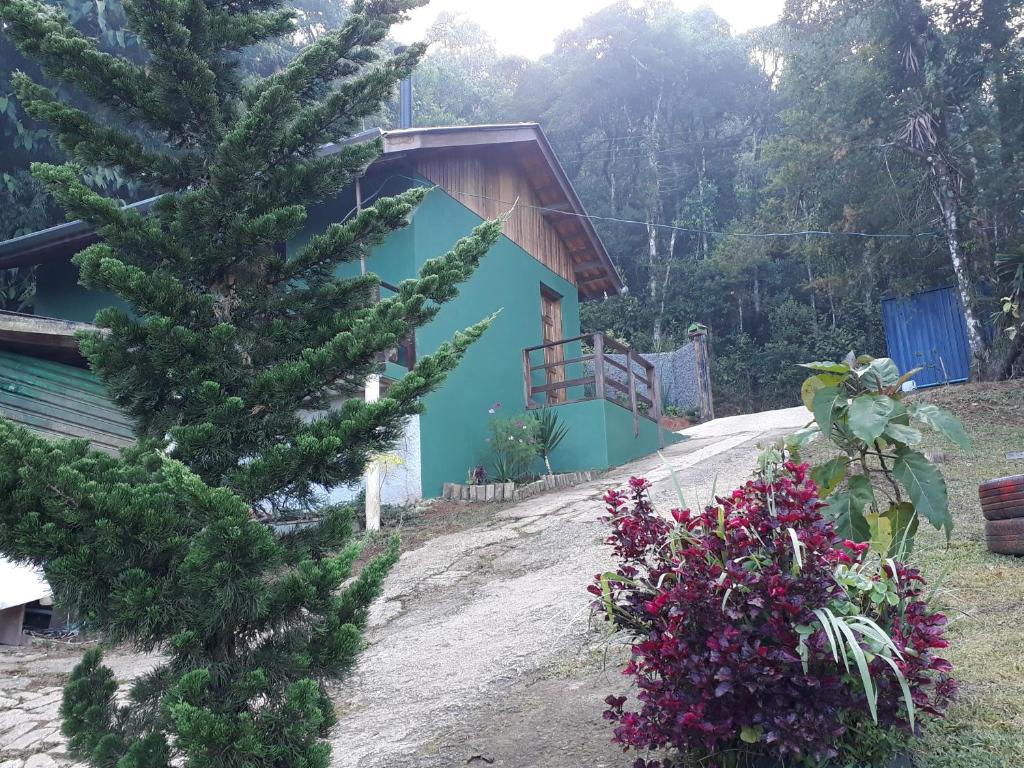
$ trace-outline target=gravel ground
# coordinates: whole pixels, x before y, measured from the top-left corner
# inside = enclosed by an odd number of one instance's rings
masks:
[[[332,737],[335,768],[434,768],[471,765],[516,768],[624,768],[633,762],[609,743],[610,730],[601,718],[604,696],[627,689],[618,670],[627,650],[591,618],[585,588],[591,576],[611,566],[603,540],[601,495],[608,487],[640,474],[653,482],[652,497],[662,509],[679,505],[668,467],[672,467],[690,505],[708,501],[714,488],[721,492],[742,482],[752,469],[760,439],[803,425],[807,413],[793,410],[715,421],[686,431],[690,439],[665,450],[666,465],[657,455],[611,471],[604,479],[505,508],[483,525],[434,538],[402,556],[373,611],[367,647],[353,676],[332,690],[342,718]],[[0,768],[67,768],[72,765],[59,732],[60,687],[82,653],[79,647],[0,648]],[[105,656],[123,684],[155,664],[153,657],[113,651]]]

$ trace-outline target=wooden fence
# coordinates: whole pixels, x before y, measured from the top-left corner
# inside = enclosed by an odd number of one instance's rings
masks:
[[[538,345],[523,350],[523,371],[524,393],[527,410],[593,400],[607,400],[632,412],[635,436],[639,435],[641,417],[658,424],[662,414],[661,391],[654,365],[627,346],[601,333],[591,333]],[[540,352],[543,359],[537,363],[532,356]]]

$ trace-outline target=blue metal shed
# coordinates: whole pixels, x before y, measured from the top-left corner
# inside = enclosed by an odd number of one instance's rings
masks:
[[[959,297],[954,287],[945,287],[906,296],[882,300],[882,311],[889,356],[904,370],[923,368],[914,378],[918,388],[947,383],[968,381],[971,361],[965,318]]]

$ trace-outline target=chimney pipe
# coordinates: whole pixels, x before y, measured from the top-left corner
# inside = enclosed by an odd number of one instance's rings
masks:
[[[404,129],[413,127],[413,87],[412,74],[400,82],[399,103],[399,127]],[[395,54],[400,54],[405,52],[409,46],[398,46],[395,50]]]

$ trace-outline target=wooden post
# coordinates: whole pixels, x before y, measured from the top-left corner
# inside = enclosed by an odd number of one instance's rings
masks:
[[[365,470],[365,505],[366,531],[376,531],[380,529],[381,500],[380,493],[381,489],[380,468],[378,461],[374,458]],[[367,377],[365,388],[365,402],[376,402],[380,396],[380,375],[373,374]]]
[[[711,385],[708,352],[707,331],[705,327],[700,325],[695,325],[689,334],[691,341],[694,346],[695,359],[697,370],[698,390],[700,403],[701,420],[714,420],[713,395]]]
[[[524,349],[523,354],[524,397],[525,409],[531,409],[532,387],[532,377],[531,370],[530,353],[528,349]]]
[[[655,367],[652,363],[648,369],[648,379],[650,383],[652,406],[652,413],[656,426],[659,443],[659,448],[665,448],[664,437],[660,422],[662,415],[662,404],[659,378]]]
[[[636,377],[634,367],[634,363],[631,353],[628,349],[625,357],[627,368],[627,378],[631,409],[633,414],[634,432],[634,436],[639,437],[640,426],[639,425],[639,415],[636,388]]]
[[[604,334],[599,332],[593,335],[594,345],[593,361],[594,367],[595,393],[595,398],[599,400],[605,399],[605,373],[604,350]]]

